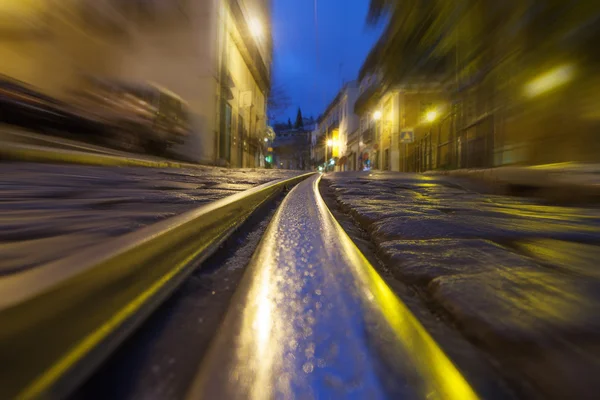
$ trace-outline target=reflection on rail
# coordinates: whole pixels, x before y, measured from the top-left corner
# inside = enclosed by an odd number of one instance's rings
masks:
[[[358,398],[410,398],[475,399],[477,395],[459,372],[407,308],[394,294],[356,247],[330,213],[318,192],[319,177],[315,176],[299,184],[285,199],[272,221],[254,257],[216,340],[190,393],[190,398],[341,398],[350,396]]]

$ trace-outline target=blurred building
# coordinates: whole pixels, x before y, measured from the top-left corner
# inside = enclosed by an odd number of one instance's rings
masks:
[[[118,13],[108,16],[98,14],[90,21],[87,2],[81,1],[57,1],[23,0],[22,1],[0,1],[0,73],[32,85],[44,93],[60,98],[66,97],[70,88],[77,85],[78,78],[84,73],[105,75],[114,70],[117,62],[116,53],[118,46],[118,39],[123,30],[115,28],[127,26],[125,20],[121,19],[113,28],[108,22],[114,17],[114,21],[121,17]],[[112,33],[104,37],[94,35],[102,19],[106,25],[106,30]],[[107,2],[100,0],[99,5]],[[108,12],[109,8],[101,8]],[[92,26],[92,20],[97,24]]]
[[[402,84],[382,86],[379,74],[361,74],[360,92],[353,111],[360,117],[360,127],[357,135],[360,152],[360,161],[369,168],[396,171],[421,171],[435,168],[437,163],[447,155],[438,153],[438,144],[442,137],[441,128],[449,107],[448,97],[440,80],[432,77],[415,77]]]
[[[271,16],[270,0],[185,0],[181,1],[159,0],[135,1],[113,0],[73,0],[67,1],[23,0],[0,3],[0,72],[35,86],[43,92],[61,99],[68,99],[70,91],[79,86],[82,79],[90,75],[110,79],[129,81],[150,81],[168,89],[180,96],[189,104],[194,130],[188,141],[175,150],[187,159],[212,164],[252,167],[260,165],[265,151],[263,138],[267,130],[266,99],[270,86],[270,69],[272,57]]]
[[[273,149],[273,164],[275,168],[283,169],[304,170],[310,169],[310,131],[303,128],[297,129],[293,128],[277,131],[272,145]]]
[[[357,167],[358,147],[357,134],[359,127],[359,118],[354,112],[355,103],[359,93],[359,83],[355,81],[347,82],[328,106],[322,115],[318,118],[316,129],[312,130],[311,141],[311,155],[314,165],[337,170],[351,170]]]
[[[391,123],[390,163],[386,162],[386,134],[377,143],[384,153],[375,157],[376,168],[421,171],[430,169],[483,168],[514,164],[541,164],[571,161],[600,162],[600,119],[598,111],[600,107],[600,54],[596,49],[600,34],[600,3],[571,1],[511,2],[490,2],[476,0],[454,7],[442,2],[434,2],[415,8],[404,2],[371,2],[374,8],[387,6],[387,27],[367,58],[360,73],[361,81],[374,74],[380,78],[377,87],[359,99],[357,111],[364,116],[379,110],[380,126]],[[392,100],[392,109],[399,111],[400,119],[386,120],[386,105],[381,103],[390,91],[399,93],[398,108]],[[394,141],[394,131],[399,130],[401,138],[410,137],[405,129],[411,131],[414,139],[407,143]]]

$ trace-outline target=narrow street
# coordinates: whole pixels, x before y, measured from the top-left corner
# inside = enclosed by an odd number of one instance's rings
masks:
[[[460,391],[443,388],[449,378],[430,369],[444,358],[469,395],[488,399],[589,397],[599,389],[596,377],[599,373],[600,281],[596,260],[600,255],[600,209],[595,206],[553,205],[549,199],[488,194],[476,183],[451,177],[373,171],[300,175],[300,171],[224,169],[212,167],[178,168],[112,167],[3,162],[0,210],[0,250],[4,256],[0,265],[6,291],[0,320],[15,326],[0,343],[5,348],[19,336],[17,349],[33,345],[27,341],[47,336],[50,346],[62,320],[76,333],[102,328],[93,325],[129,307],[146,285],[156,285],[175,271],[187,271],[149,306],[150,318],[135,316],[140,328],[117,335],[121,347],[115,352],[97,344],[107,362],[95,365],[92,376],[69,390],[75,399],[112,397],[127,399],[143,395],[180,398],[195,386],[202,393],[230,393],[234,398],[245,392],[244,379],[232,386],[227,377],[259,370],[264,382],[272,382],[282,369],[292,368],[287,380],[300,382],[297,393],[311,392],[327,367],[345,376],[331,393],[344,396],[360,392],[349,383],[354,379],[367,380],[360,391],[381,398],[402,393],[417,399],[429,384],[458,399]],[[268,364],[255,353],[251,369],[239,365],[240,352],[260,350],[265,341],[254,338],[256,328],[272,339]],[[66,295],[49,297],[47,307],[59,320],[37,320],[31,313],[56,284]],[[341,353],[329,353],[343,344],[345,356],[370,361],[361,368],[346,369]],[[281,195],[268,195],[267,186],[295,176],[302,184],[285,183]],[[27,309],[28,323],[14,321],[8,305]],[[287,348],[290,340],[312,350],[304,363],[296,348]],[[19,351],[6,357],[28,373]],[[302,368],[309,368],[314,380],[304,380],[297,375]],[[93,289],[81,293],[79,280],[93,282]],[[65,305],[63,296],[77,298],[78,307]],[[107,291],[117,294],[109,307],[104,302]],[[415,381],[408,387],[398,386],[394,379]],[[124,381],[122,377],[130,367],[139,371]],[[387,347],[387,357],[367,349]],[[81,312],[95,315],[90,321],[80,319]],[[385,374],[378,369],[381,362],[391,367]],[[339,237],[338,222],[350,239]],[[67,339],[60,339],[55,347],[69,346]],[[47,289],[44,275],[55,280]],[[228,366],[223,371],[215,372],[216,364]],[[118,333],[127,322],[111,327]],[[260,310],[269,301],[268,314]],[[238,325],[244,319],[258,323]],[[268,202],[255,196],[267,194]],[[367,329],[367,342],[360,336]],[[104,285],[105,273],[112,278]],[[260,385],[251,388],[259,394]]]
[[[552,0],[517,1],[269,0],[77,0],[69,1],[0,0],[0,400],[322,400],[600,400],[600,1]]]

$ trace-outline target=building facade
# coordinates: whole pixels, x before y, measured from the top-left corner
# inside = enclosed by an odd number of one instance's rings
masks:
[[[353,159],[357,151],[355,147],[355,140],[359,125],[359,117],[354,113],[355,103],[359,94],[359,86],[357,81],[352,81],[345,84],[317,121],[317,125],[311,136],[311,154],[314,166],[329,170],[334,169],[340,171],[350,170],[354,165]]]
[[[272,145],[273,151],[273,167],[280,169],[306,170],[310,169],[310,141],[311,131],[303,128],[297,129],[289,129],[277,131]]]
[[[444,162],[445,153],[442,144],[447,138],[445,121],[449,108],[448,96],[441,83],[433,79],[421,79],[415,78],[405,83],[383,88],[377,74],[362,76],[360,88],[360,94],[355,106],[355,113],[360,117],[360,126],[358,138],[362,161],[366,168],[395,171],[422,171],[435,168]]]
[[[182,157],[191,161],[237,167],[256,167],[261,165],[265,151],[263,138],[267,132],[266,101],[270,87],[272,51],[270,0],[209,0],[187,1],[151,0],[140,2],[132,2],[120,0],[89,0],[47,1],[26,0],[15,2],[3,2],[0,7],[0,72],[30,84],[47,94],[62,99],[68,98],[70,91],[79,85],[83,77],[89,75],[128,81],[150,81],[168,89],[181,97],[188,103],[193,130],[186,143],[174,149]]]
[[[360,76],[377,71],[386,82],[381,91],[387,92],[389,86],[418,84],[417,90],[405,96],[406,110],[431,105],[432,109],[424,112],[425,116],[434,111],[438,103],[452,104],[433,118],[426,118],[427,133],[415,131],[415,143],[407,145],[406,166],[409,170],[483,168],[517,164],[530,165],[569,162],[600,162],[600,142],[596,139],[600,129],[600,79],[597,72],[600,66],[600,53],[595,50],[600,39],[600,2],[573,2],[566,6],[560,2],[502,3],[502,7],[492,7],[490,2],[475,1],[458,8],[440,7],[433,3],[427,3],[408,18],[401,2],[390,2],[381,8],[390,18],[384,31],[365,61]],[[443,84],[441,89],[435,88],[435,82]],[[429,23],[433,20],[445,23]]]

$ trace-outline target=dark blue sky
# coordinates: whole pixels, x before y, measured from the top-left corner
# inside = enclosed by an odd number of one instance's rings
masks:
[[[379,36],[381,28],[367,27],[365,21],[370,0],[318,0],[318,18],[319,60],[317,60],[316,33],[314,18],[314,0],[273,0],[273,28],[274,50],[273,83],[284,87],[291,98],[292,106],[280,119],[285,120],[289,117],[294,120],[298,106],[301,107],[305,117],[312,115],[316,118],[339,91],[343,81],[355,79],[364,59]]]

